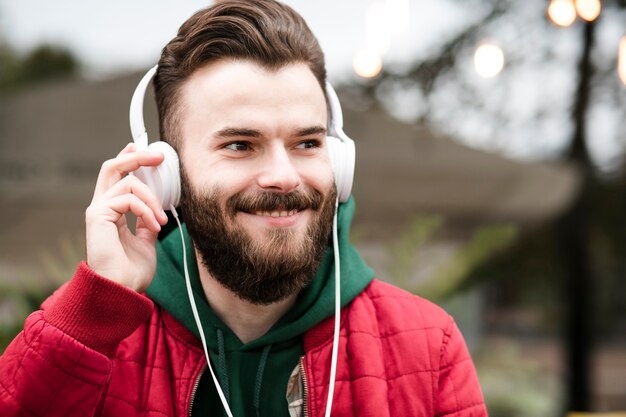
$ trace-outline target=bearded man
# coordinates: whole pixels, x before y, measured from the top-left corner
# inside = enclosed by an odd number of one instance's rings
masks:
[[[24,329],[0,358],[0,408],[2,416],[321,416],[327,408],[335,416],[481,416],[486,414],[474,367],[454,320],[431,303],[377,280],[347,239],[355,202],[347,198],[337,206],[338,189],[329,151],[329,103],[323,52],[304,20],[289,7],[272,0],[226,0],[194,14],[163,49],[154,80],[161,138],[172,146],[180,162],[180,209],[186,225],[180,231],[156,239],[168,218],[158,194],[130,172],[161,165],[164,153],[144,150],[131,143],[101,168],[92,201],[86,212],[87,260],[79,265],[74,277],[27,319]],[[333,337],[335,279],[341,274],[340,331]],[[134,233],[125,220],[130,212],[138,218]],[[338,222],[338,237],[330,237],[335,214]],[[183,256],[183,246],[193,249]]]

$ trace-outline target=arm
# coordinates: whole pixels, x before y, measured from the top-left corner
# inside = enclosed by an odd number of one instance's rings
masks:
[[[11,344],[0,359],[0,415],[5,416],[97,416],[97,410],[109,379],[112,365],[111,359],[119,343],[147,319],[153,306],[150,301],[138,294],[150,284],[156,269],[156,240],[161,225],[168,221],[155,195],[135,177],[126,175],[142,166],[157,166],[164,160],[161,154],[135,151],[134,145],[130,144],[115,157],[102,165],[91,203],[85,214],[87,253],[87,263],[81,263],[73,279],[43,304],[42,310],[34,313],[27,319],[24,329]],[[136,231],[132,233],[126,223],[126,213],[133,213],[137,218]]]
[[[484,402],[482,393],[473,363],[462,335],[452,319],[445,332],[442,346],[440,364],[439,380],[435,416],[466,417],[487,417],[487,411]]]
[[[26,321],[24,329],[8,347],[0,360],[0,408],[3,416],[95,416],[110,377],[113,356],[117,345],[150,316],[153,306],[150,300],[95,273],[83,262],[79,266],[72,280],[44,302],[43,309],[30,315]]]

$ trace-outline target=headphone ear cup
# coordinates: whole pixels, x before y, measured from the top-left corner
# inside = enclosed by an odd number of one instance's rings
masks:
[[[168,143],[161,141],[156,141],[148,146],[148,151],[159,152],[164,155],[164,161],[156,167],[141,167],[133,173],[152,190],[161,202],[163,209],[168,210],[169,208],[178,206],[180,199],[181,188],[180,181],[179,159],[176,152]]]
[[[331,165],[333,169],[339,202],[346,202],[350,196],[353,183],[355,164],[355,146],[352,140],[343,141],[333,136],[327,136],[326,139]]]

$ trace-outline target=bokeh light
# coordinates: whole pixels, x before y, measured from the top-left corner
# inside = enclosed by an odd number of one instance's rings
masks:
[[[383,64],[381,55],[376,51],[372,49],[362,49],[355,53],[353,61],[353,69],[358,76],[365,78],[372,78],[377,76],[381,72]]]
[[[548,8],[548,16],[552,22],[561,27],[565,27],[569,26],[575,22],[576,16],[576,8],[574,4],[573,0],[552,0]]]
[[[602,8],[600,0],[575,0],[575,6],[578,16],[585,20],[589,22],[593,21],[599,17]]]
[[[484,41],[476,50],[474,56],[474,64],[476,72],[482,77],[487,78],[493,77],[500,73],[504,65],[504,54],[502,50],[498,45]]]

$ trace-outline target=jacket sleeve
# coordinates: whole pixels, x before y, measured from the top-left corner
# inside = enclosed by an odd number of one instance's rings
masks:
[[[42,310],[32,313],[27,319],[23,330],[11,343],[0,358],[0,414],[5,417],[22,416],[32,417],[37,416],[96,416],[111,374],[113,357],[119,343],[147,320],[153,308],[152,302],[143,296],[98,275],[82,261],[71,281],[55,292],[42,306]]]
[[[435,415],[439,416],[462,417],[487,417],[487,412],[475,368],[462,335],[454,321],[450,318],[450,322],[445,331],[441,351],[439,379]]]

